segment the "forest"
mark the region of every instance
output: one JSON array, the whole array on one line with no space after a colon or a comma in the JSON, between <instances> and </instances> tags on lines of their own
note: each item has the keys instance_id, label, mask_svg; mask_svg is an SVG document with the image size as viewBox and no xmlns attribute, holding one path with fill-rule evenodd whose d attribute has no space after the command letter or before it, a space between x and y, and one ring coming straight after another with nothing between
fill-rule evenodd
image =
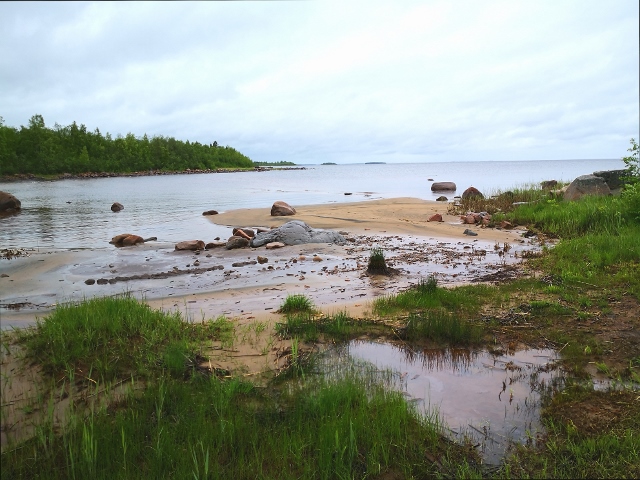
<instances>
[{"instance_id":1,"label":"forest","mask_svg":"<svg viewBox=\"0 0 640 480\"><path fill-rule=\"evenodd\" d=\"M47 127L42 115L36 114L29 119L28 126L12 127L4 124L4 120L0 116L0 176L23 174L52 175L89 173L127 173L153 170L174 171L234 168L254 168L254 163L246 156L229 146L220 147L216 141L208 145L197 142L181 141L171 137L159 136L148 137L145 133L141 138L129 132L126 136L118 135L114 138L108 133L103 135L98 128L89 132L84 124L79 125L74 121L71 125L63 126L56 123L53 128Z\"/></svg>"}]
</instances>

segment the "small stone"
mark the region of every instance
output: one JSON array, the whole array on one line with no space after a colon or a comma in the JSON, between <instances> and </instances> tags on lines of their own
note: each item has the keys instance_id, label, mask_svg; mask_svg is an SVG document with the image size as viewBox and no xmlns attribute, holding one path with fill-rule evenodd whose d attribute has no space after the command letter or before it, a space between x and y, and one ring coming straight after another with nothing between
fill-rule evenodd
<instances>
[{"instance_id":1,"label":"small stone","mask_svg":"<svg viewBox=\"0 0 640 480\"><path fill-rule=\"evenodd\" d=\"M96 283L95 279L86 279L84 283L88 285L92 285Z\"/></svg>"},{"instance_id":2,"label":"small stone","mask_svg":"<svg viewBox=\"0 0 640 480\"><path fill-rule=\"evenodd\" d=\"M272 242L267 244L266 244L265 248L268 249L276 249L280 248L285 247L285 244L281 242Z\"/></svg>"},{"instance_id":3,"label":"small stone","mask_svg":"<svg viewBox=\"0 0 640 480\"><path fill-rule=\"evenodd\" d=\"M318 257L317 255L313 257L313 261L316 262L320 262L324 260L319 256Z\"/></svg>"},{"instance_id":4,"label":"small stone","mask_svg":"<svg viewBox=\"0 0 640 480\"><path fill-rule=\"evenodd\" d=\"M259 264L264 264L268 262L268 258L267 257L259 256L258 255L257 260Z\"/></svg>"}]
</instances>

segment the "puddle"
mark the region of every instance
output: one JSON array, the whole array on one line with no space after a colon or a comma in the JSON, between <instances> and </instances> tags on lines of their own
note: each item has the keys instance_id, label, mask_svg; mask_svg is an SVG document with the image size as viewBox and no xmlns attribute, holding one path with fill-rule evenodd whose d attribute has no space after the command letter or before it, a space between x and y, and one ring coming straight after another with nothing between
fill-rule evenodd
<instances>
[{"instance_id":1,"label":"puddle","mask_svg":"<svg viewBox=\"0 0 640 480\"><path fill-rule=\"evenodd\" d=\"M544 431L540 421L540 393L548 389L554 388L561 383L561 372L556 364L557 354L552 350L530 349L503 355L494 355L487 352L467 349L429 349L417 351L407 347L366 341L355 341L334 351L328 359L330 363L352 361L370 363L380 370L389 370L395 373L398 379L396 384L419 410L425 412L436 410L446 426L452 439L461 441L465 435L476 445L486 464L498 465L512 442L526 443L533 440Z\"/></svg>"}]
</instances>

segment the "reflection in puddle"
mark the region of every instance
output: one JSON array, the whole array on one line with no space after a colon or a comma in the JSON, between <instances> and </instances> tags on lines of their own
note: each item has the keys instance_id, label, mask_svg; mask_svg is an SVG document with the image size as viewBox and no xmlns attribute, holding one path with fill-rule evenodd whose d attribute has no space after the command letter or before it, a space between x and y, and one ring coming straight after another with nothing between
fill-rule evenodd
<instances>
[{"instance_id":1,"label":"reflection in puddle","mask_svg":"<svg viewBox=\"0 0 640 480\"><path fill-rule=\"evenodd\" d=\"M485 351L477 351L466 349L429 349L418 351L389 344L355 341L338 351L333 359L362 361L374 364L377 369L395 371L401 381L397 384L415 404L420 409L437 411L455 439L461 440L465 434L478 447L486 463L497 464L503 456L510 442L525 442L536 437L543 429L539 420L540 408L540 392L552 388L561 381L560 372L555 363L557 356L553 350L522 350L509 355L493 355Z\"/></svg>"}]
</instances>

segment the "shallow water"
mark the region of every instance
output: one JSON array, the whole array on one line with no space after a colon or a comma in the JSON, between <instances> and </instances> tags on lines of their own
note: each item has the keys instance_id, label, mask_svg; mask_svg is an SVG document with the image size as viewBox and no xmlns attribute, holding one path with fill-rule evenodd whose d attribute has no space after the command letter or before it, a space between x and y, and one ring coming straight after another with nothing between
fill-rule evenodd
<instances>
[{"instance_id":1,"label":"shallow water","mask_svg":"<svg viewBox=\"0 0 640 480\"><path fill-rule=\"evenodd\" d=\"M131 231L145 238L156 236L159 241L176 242L187 239L200 238L207 242L218 236L224 238L230 235L230 228L214 225L201 215L203 211L214 209L220 212L242 208L269 208L274 201L281 200L294 206L359 201L378 198L409 197L433 200L441 194L431 192L429 179L456 182L459 196L468 186L474 185L486 194L552 179L569 181L577 176L599 170L624 168L621 160L565 160L561 161L488 162L460 162L409 164L309 166L307 170L277 170L271 171L66 180L50 182L37 181L0 183L0 190L14 194L22 203L22 213L0 219L0 248L85 248L105 245L115 235ZM124 210L114 214L109 207L116 201L124 205Z\"/></svg>"},{"instance_id":2,"label":"shallow water","mask_svg":"<svg viewBox=\"0 0 640 480\"><path fill-rule=\"evenodd\" d=\"M367 341L352 341L343 350L332 353L336 356L372 364L381 370L390 370L396 373L401 381L397 385L414 404L425 413L436 410L453 439L460 441L466 436L472 439L487 464L499 464L511 441L523 443L533 440L544 431L539 419L541 394L546 389L555 388L561 381L561 373L555 363L557 356L553 350L534 349L515 351L502 355L495 355L485 351L462 348L450 349L415 349L409 346Z\"/></svg>"}]
</instances>

